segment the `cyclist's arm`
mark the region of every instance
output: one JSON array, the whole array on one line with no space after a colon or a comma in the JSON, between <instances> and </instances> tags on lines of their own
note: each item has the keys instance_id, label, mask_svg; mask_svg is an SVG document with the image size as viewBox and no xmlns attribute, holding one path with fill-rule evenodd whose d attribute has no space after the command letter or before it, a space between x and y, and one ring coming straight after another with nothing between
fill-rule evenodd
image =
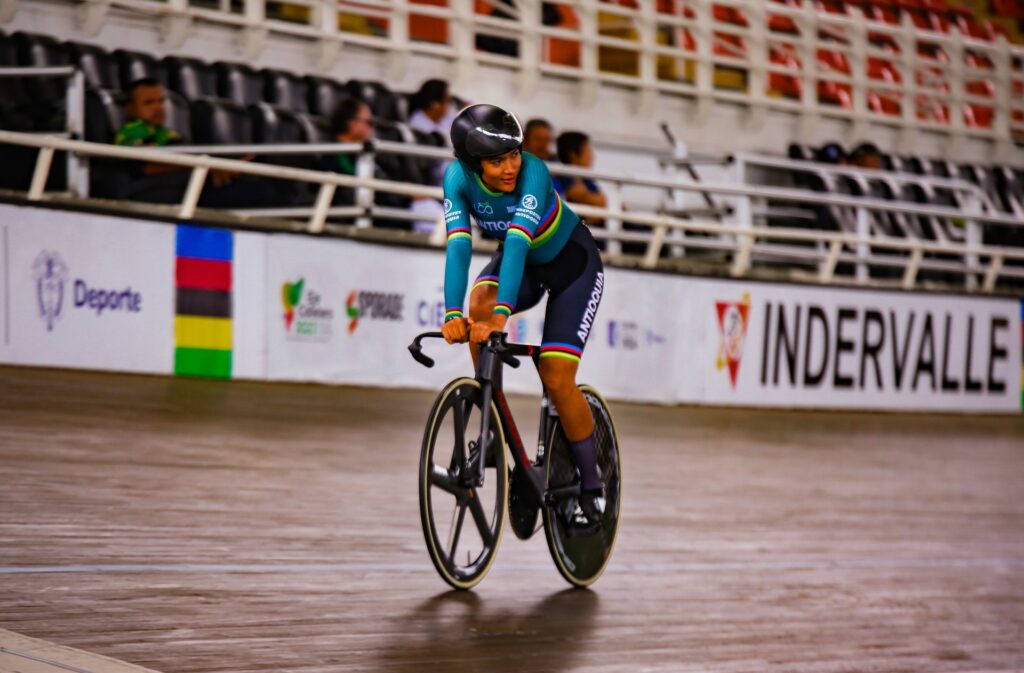
<instances>
[{"instance_id":1,"label":"cyclist's arm","mask_svg":"<svg viewBox=\"0 0 1024 673\"><path fill-rule=\"evenodd\" d=\"M545 163L539 160L529 160L524 156L520 181L522 194L505 239L502 263L499 270L498 295L494 313L508 318L514 310L521 283L527 255L535 233L540 224L541 215L545 210L548 195L551 189L551 178Z\"/></svg>"},{"instance_id":2,"label":"cyclist's arm","mask_svg":"<svg viewBox=\"0 0 1024 673\"><path fill-rule=\"evenodd\" d=\"M469 216L469 203L465 196L465 182L463 172L455 161L445 171L444 184L445 208L445 220L447 232L446 259L444 284L445 306L445 322L455 318L464 317L464 306L472 248L471 224Z\"/></svg>"}]
</instances>

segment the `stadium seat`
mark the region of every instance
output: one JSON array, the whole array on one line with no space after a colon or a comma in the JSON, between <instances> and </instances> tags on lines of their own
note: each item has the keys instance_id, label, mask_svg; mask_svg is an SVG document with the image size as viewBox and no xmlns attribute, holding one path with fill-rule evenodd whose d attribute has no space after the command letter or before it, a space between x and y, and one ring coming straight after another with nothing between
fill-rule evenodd
<instances>
[{"instance_id":1,"label":"stadium seat","mask_svg":"<svg viewBox=\"0 0 1024 673\"><path fill-rule=\"evenodd\" d=\"M308 101L309 95L309 85L307 81L294 74L279 70L265 69L262 73L264 85L264 100L280 108L286 109L297 114L310 112Z\"/></svg>"},{"instance_id":2,"label":"stadium seat","mask_svg":"<svg viewBox=\"0 0 1024 673\"><path fill-rule=\"evenodd\" d=\"M11 36L17 48L19 65L33 67L64 66L72 63L67 46L52 37L18 32ZM62 108L66 90L65 82L57 78L26 78L25 83L27 90L36 103L45 101L57 103Z\"/></svg>"},{"instance_id":3,"label":"stadium seat","mask_svg":"<svg viewBox=\"0 0 1024 673\"><path fill-rule=\"evenodd\" d=\"M198 59L173 57L169 56L164 59L163 63L167 71L169 87L191 101L203 98L215 98L219 96L217 84L217 76L212 66Z\"/></svg>"},{"instance_id":4,"label":"stadium seat","mask_svg":"<svg viewBox=\"0 0 1024 673\"><path fill-rule=\"evenodd\" d=\"M282 108L276 107L264 102L251 105L248 109L255 142L262 144L281 144L298 145L308 142L307 130L296 114ZM304 204L312 203L313 195L309 183L277 180L275 184L283 201L290 205ZM316 160L313 155L270 155L257 157L257 161L274 165L305 169L315 169Z\"/></svg>"},{"instance_id":5,"label":"stadium seat","mask_svg":"<svg viewBox=\"0 0 1024 673\"><path fill-rule=\"evenodd\" d=\"M213 67L217 77L217 89L220 97L234 102L243 106L247 106L264 102L264 81L262 75L256 70L248 65L232 63L216 62Z\"/></svg>"},{"instance_id":6,"label":"stadium seat","mask_svg":"<svg viewBox=\"0 0 1024 673\"><path fill-rule=\"evenodd\" d=\"M335 140L331 132L330 121L328 118L316 115L305 113L299 113L296 117L303 130L305 141L311 143L321 143L334 142Z\"/></svg>"},{"instance_id":7,"label":"stadium seat","mask_svg":"<svg viewBox=\"0 0 1024 673\"><path fill-rule=\"evenodd\" d=\"M125 50L115 50L112 55L117 65L122 88L127 89L133 81L145 78L153 79L161 83L167 89L169 84L167 71L165 65L153 56L145 53Z\"/></svg>"},{"instance_id":8,"label":"stadium seat","mask_svg":"<svg viewBox=\"0 0 1024 673\"><path fill-rule=\"evenodd\" d=\"M191 116L193 141L197 144L234 144L246 145L254 143L253 122L245 107L231 101L206 98L194 101L191 105Z\"/></svg>"},{"instance_id":9,"label":"stadium seat","mask_svg":"<svg viewBox=\"0 0 1024 673\"><path fill-rule=\"evenodd\" d=\"M87 141L106 144L113 143L116 132L125 121L126 115L124 108L125 101L120 93L112 89L95 88L87 91L86 100L85 129L85 137Z\"/></svg>"},{"instance_id":10,"label":"stadium seat","mask_svg":"<svg viewBox=\"0 0 1024 673\"><path fill-rule=\"evenodd\" d=\"M382 154L377 156L377 162L385 171L391 179L422 184L426 182L414 157L392 154ZM410 129L403 124L380 119L377 125L376 136L379 140L383 140L395 142L413 142L414 138Z\"/></svg>"},{"instance_id":11,"label":"stadium seat","mask_svg":"<svg viewBox=\"0 0 1024 673\"><path fill-rule=\"evenodd\" d=\"M88 87L104 89L123 89L116 61L104 48L80 43L68 42L67 46L72 59L82 71Z\"/></svg>"},{"instance_id":12,"label":"stadium seat","mask_svg":"<svg viewBox=\"0 0 1024 673\"><path fill-rule=\"evenodd\" d=\"M343 86L334 80L310 76L305 78L308 92L308 109L313 114L328 118L332 115L338 102L347 95Z\"/></svg>"},{"instance_id":13,"label":"stadium seat","mask_svg":"<svg viewBox=\"0 0 1024 673\"><path fill-rule=\"evenodd\" d=\"M33 120L29 108L30 97L25 87L23 78L17 77L1 77L0 82L0 128L11 130L31 130L33 126ZM0 67L15 67L19 66L16 43L4 34L0 32Z\"/></svg>"},{"instance_id":14,"label":"stadium seat","mask_svg":"<svg viewBox=\"0 0 1024 673\"><path fill-rule=\"evenodd\" d=\"M166 94L166 111L167 115L165 126L175 131L181 139L182 144L191 144L193 139L191 124L191 111L189 102L179 93L168 90Z\"/></svg>"},{"instance_id":15,"label":"stadium seat","mask_svg":"<svg viewBox=\"0 0 1024 673\"><path fill-rule=\"evenodd\" d=\"M253 135L255 142L263 144L298 144L306 141L306 135L303 127L294 112L262 102L248 106L248 110L252 123Z\"/></svg>"},{"instance_id":16,"label":"stadium seat","mask_svg":"<svg viewBox=\"0 0 1024 673\"><path fill-rule=\"evenodd\" d=\"M350 96L363 100L369 105L375 117L382 120L405 122L404 118L400 117L400 107L398 101L398 96L385 85L379 82L371 81L350 80L344 87Z\"/></svg>"}]
</instances>

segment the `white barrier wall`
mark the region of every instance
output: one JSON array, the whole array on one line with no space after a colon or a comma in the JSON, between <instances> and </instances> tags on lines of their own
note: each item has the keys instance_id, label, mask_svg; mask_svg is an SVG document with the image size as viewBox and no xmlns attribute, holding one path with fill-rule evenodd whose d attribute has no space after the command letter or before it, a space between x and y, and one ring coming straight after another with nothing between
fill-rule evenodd
<instances>
[{"instance_id":1,"label":"white barrier wall","mask_svg":"<svg viewBox=\"0 0 1024 673\"><path fill-rule=\"evenodd\" d=\"M471 374L467 349L429 340L424 346L438 364L429 371L413 361L404 348L418 332L439 330L444 312L442 285L444 258L441 252L301 236L222 232L210 238L196 228L56 211L0 205L4 269L0 281L4 300L2 362L164 373L206 371L212 376L386 386L433 388L456 376ZM607 269L604 295L581 368L580 380L593 383L611 398L653 402L786 407L997 412L1019 413L1021 405L1021 305L1018 301L964 296L874 291L711 279ZM543 305L513 319L509 328L513 341L540 343L544 320ZM507 373L506 386L513 391L539 393L539 383L530 363ZM470 268L476 273L487 260L478 255Z\"/></svg>"}]
</instances>

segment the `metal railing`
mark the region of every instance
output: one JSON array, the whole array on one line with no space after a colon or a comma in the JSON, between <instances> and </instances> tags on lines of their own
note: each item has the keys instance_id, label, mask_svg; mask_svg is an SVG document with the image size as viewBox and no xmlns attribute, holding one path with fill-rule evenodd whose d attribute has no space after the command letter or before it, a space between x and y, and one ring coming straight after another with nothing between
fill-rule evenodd
<instances>
[{"instance_id":1,"label":"metal railing","mask_svg":"<svg viewBox=\"0 0 1024 673\"><path fill-rule=\"evenodd\" d=\"M620 203L605 209L573 204L573 208L584 217L604 218L609 226L593 229L595 237L609 242L608 254L614 262L623 260L610 244L641 244L644 251L638 262L648 269L659 265L666 244L728 254L729 273L735 277L749 276L754 259L814 265L819 283L841 282L835 271L840 263L853 264L859 271L851 281L860 284L878 284L871 270L899 269L901 288L918 287L922 269L959 276L968 288L993 293L1000 278L1024 279L1024 249L985 245L976 236L960 241L933 241L880 235L866 225L853 233L755 225L751 199L768 199L807 205L845 206L856 210L858 221L866 222L872 214L891 213L965 220L967 228L991 225L1023 227L1024 219L992 212L965 212L960 209L841 195L821 194L791 188L722 183L700 183L660 177L614 176L618 184L641 184L648 187L733 198L748 204L734 209L726 222L697 217L691 219L660 213L625 210ZM369 205L375 191L439 199L443 196L439 188L372 178L373 153L365 152L359 157L360 175L352 176L184 153L176 150L111 146L56 137L0 131L0 142L41 149L26 199L37 202L46 198L45 185L54 152L65 151L79 155L173 164L190 170L190 180L175 214L182 220L195 219L202 190L210 170L225 170L247 175L304 182L317 186L317 197L303 228L311 234L324 234L335 189L348 186L369 195ZM362 152L362 144L328 144L312 146L287 146L207 147L202 150L232 153L295 153L301 150L321 152ZM448 158L445 150L379 142L375 150ZM601 179L608 175L553 165L554 172L578 174ZM375 209L358 205L342 212L369 220ZM445 225L439 216L431 243L443 246ZM643 231L623 229L611 223L643 226ZM680 232L681 238L668 240L672 232ZM295 229L282 223L283 230Z\"/></svg>"},{"instance_id":2,"label":"metal railing","mask_svg":"<svg viewBox=\"0 0 1024 673\"><path fill-rule=\"evenodd\" d=\"M300 36L318 46L318 69L328 71L349 45L388 53L393 76L400 78L410 55L436 56L453 62L456 88L467 85L478 65L499 65L518 72L523 94L534 91L539 77L549 75L576 80L581 88L580 105L594 104L601 85L626 86L638 91L641 110L651 110L658 95L684 95L698 100L698 119L707 116L712 101L740 102L756 112L774 108L812 117L824 116L1008 141L1012 136L1024 137L1024 47L1010 44L1000 35L993 42L963 35L954 24L947 33L916 25L906 11L898 24L869 19L858 9L842 14L815 9L815 4L732 0L564 0L556 4L570 20L554 26L542 23L542 0L518 0L514 5L496 1L507 18L478 13L472 0L450 0L443 6L408 0L294 0L284 4L302 9L286 19L268 14L267 0L224 1L215 7L186 0L83 0L85 25L98 26L112 8L159 18L165 44L172 50L184 40L193 22L210 22L241 30L247 58L257 58L269 34ZM515 57L477 49L476 36L493 36L514 45ZM424 19L441 25L424 36Z\"/></svg>"}]
</instances>

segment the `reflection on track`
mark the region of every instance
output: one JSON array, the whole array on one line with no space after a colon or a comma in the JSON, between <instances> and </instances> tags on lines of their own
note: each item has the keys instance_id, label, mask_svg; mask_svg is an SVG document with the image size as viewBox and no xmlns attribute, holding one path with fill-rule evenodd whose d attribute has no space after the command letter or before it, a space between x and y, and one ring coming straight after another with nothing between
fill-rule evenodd
<instances>
[{"instance_id":1,"label":"reflection on track","mask_svg":"<svg viewBox=\"0 0 1024 673\"><path fill-rule=\"evenodd\" d=\"M453 673L478 673L486 661L486 670L496 673L520 673L525 670L570 670L576 666L578 657L588 647L600 607L600 597L590 590L565 589L524 607L511 607L496 600L488 600L473 592L445 592L425 601L397 620L394 647L382 653L377 663L382 668L397 672L421 673L444 652L446 671ZM524 573L520 579L528 584L530 575Z\"/></svg>"}]
</instances>

